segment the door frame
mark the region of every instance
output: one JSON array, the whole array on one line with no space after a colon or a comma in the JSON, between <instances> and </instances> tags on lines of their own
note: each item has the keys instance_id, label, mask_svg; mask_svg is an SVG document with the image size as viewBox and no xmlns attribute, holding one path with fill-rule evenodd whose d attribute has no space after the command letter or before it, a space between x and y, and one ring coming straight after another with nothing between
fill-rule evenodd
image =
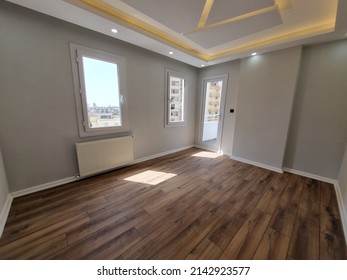
<instances>
[{"instance_id":1,"label":"door frame","mask_svg":"<svg viewBox=\"0 0 347 280\"><path fill-rule=\"evenodd\" d=\"M202 86L202 94L200 108L201 108L199 124L199 136L198 143L202 148L216 152L221 152L222 148L222 140L224 125L225 106L228 82L228 74L222 74L224 75L209 76L202 78L201 82ZM216 146L207 145L202 141L203 137L205 111L206 95L207 82L217 81L218 80L222 80L223 84L221 93L220 112L219 122L218 124L217 141Z\"/></svg>"}]
</instances>

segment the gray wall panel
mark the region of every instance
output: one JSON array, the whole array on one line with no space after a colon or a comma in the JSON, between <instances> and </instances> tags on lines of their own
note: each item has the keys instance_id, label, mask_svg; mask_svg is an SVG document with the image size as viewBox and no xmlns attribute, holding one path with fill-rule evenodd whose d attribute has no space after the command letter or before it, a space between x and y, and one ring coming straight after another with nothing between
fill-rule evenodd
<instances>
[{"instance_id":1,"label":"gray wall panel","mask_svg":"<svg viewBox=\"0 0 347 280\"><path fill-rule=\"evenodd\" d=\"M234 143L233 146L233 156L272 167L276 169L282 168L283 161L286 144L292 106L295 90L298 71L300 66L301 48L297 47L247 58L241 61L239 90L236 115Z\"/></svg>"},{"instance_id":2,"label":"gray wall panel","mask_svg":"<svg viewBox=\"0 0 347 280\"><path fill-rule=\"evenodd\" d=\"M304 49L300 75L293 114L292 122L285 163L286 167L297 170L333 179L337 179L347 138L347 81L346 77L347 69L347 40L336 42L310 47Z\"/></svg>"}]
</instances>

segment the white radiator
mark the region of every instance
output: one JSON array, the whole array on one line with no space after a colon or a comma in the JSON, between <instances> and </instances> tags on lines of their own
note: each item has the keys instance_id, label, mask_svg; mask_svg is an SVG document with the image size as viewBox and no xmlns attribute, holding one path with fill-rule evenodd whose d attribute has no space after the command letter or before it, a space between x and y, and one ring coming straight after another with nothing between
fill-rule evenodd
<instances>
[{"instance_id":1,"label":"white radiator","mask_svg":"<svg viewBox=\"0 0 347 280\"><path fill-rule=\"evenodd\" d=\"M79 174L81 177L90 175L113 169L117 167L123 166L133 162L133 136L127 136L123 137L80 143L76 143L76 148L79 170Z\"/></svg>"}]
</instances>

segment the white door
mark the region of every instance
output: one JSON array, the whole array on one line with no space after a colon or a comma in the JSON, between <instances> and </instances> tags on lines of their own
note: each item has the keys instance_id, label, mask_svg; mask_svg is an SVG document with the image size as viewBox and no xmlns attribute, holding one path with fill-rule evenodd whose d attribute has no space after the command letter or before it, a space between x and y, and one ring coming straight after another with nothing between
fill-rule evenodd
<instances>
[{"instance_id":1,"label":"white door","mask_svg":"<svg viewBox=\"0 0 347 280\"><path fill-rule=\"evenodd\" d=\"M200 145L207 147L213 150L220 151L221 147L221 143L223 123L225 96L227 84L227 75L222 76L207 78L203 80L203 100L200 135Z\"/></svg>"}]
</instances>

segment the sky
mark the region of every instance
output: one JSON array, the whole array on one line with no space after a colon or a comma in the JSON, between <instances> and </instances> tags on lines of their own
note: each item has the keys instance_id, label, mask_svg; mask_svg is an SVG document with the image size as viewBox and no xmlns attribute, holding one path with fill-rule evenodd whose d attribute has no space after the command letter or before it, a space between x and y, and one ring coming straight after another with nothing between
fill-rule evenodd
<instances>
[{"instance_id":1,"label":"sky","mask_svg":"<svg viewBox=\"0 0 347 280\"><path fill-rule=\"evenodd\" d=\"M86 87L87 102L89 106L93 106L94 102L98 106L115 106L119 107L119 90L117 70L117 64L98 60L86 57L83 57L84 74Z\"/></svg>"}]
</instances>

